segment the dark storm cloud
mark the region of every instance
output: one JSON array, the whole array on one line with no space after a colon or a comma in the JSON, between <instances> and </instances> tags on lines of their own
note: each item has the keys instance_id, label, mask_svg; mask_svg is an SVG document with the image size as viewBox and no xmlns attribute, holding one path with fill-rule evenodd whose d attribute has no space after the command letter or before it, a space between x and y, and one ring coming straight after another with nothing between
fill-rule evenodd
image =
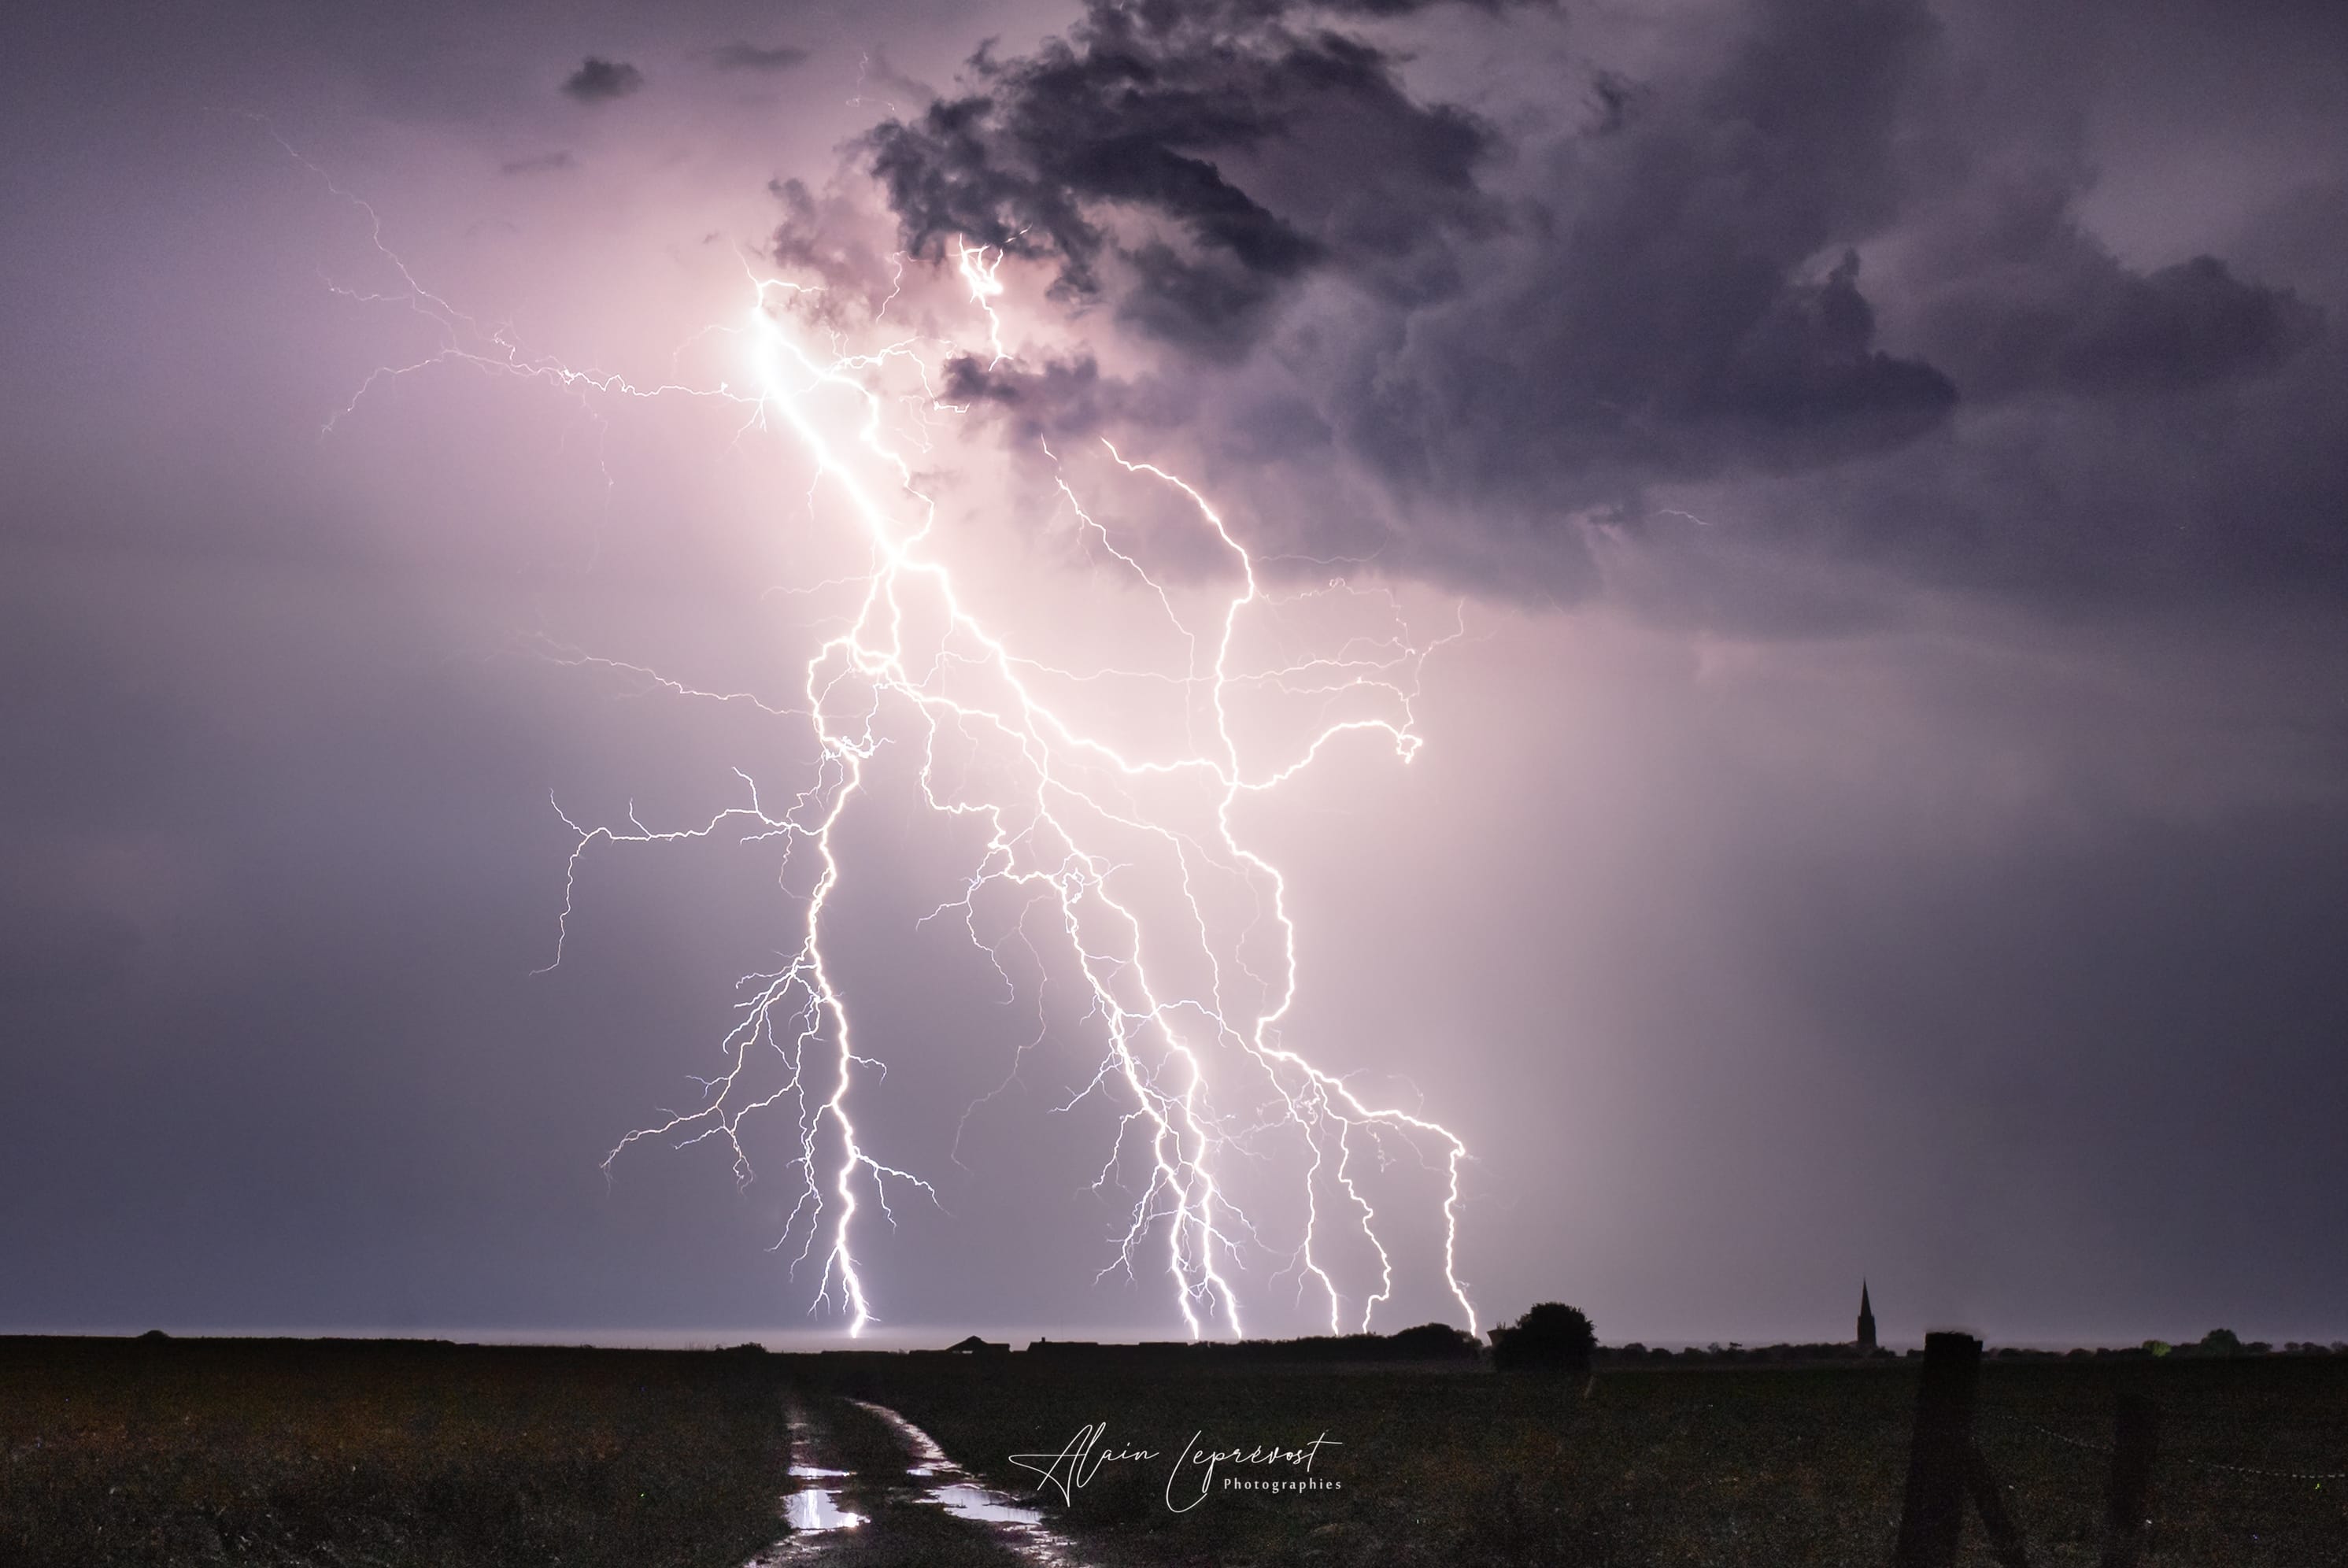
<instances>
[{"instance_id":1,"label":"dark storm cloud","mask_svg":"<svg viewBox=\"0 0 2348 1568\"><path fill-rule=\"evenodd\" d=\"M2332 311L2348 309L2348 267L2341 266L2341 258L2348 255L2348 179L2309 181L2248 226L2239 247L2244 263L2262 276L2281 281L2322 302Z\"/></svg>"},{"instance_id":2,"label":"dark storm cloud","mask_svg":"<svg viewBox=\"0 0 2348 1568\"><path fill-rule=\"evenodd\" d=\"M2222 260L2205 254L2147 273L2133 273L2077 228L2059 191L2022 196L2000 222L1985 227L1967 266L1924 312L1923 329L1938 357L1957 374L1969 395L1992 397L2048 388L2096 398L2136 391L2185 390L2270 370L2323 335L2323 315L2290 292L2242 280Z\"/></svg>"},{"instance_id":3,"label":"dark storm cloud","mask_svg":"<svg viewBox=\"0 0 2348 1568\"><path fill-rule=\"evenodd\" d=\"M1788 553L1816 548L1838 559L1877 562L1931 582L2034 601L2173 603L2200 597L2337 595L2348 583L2343 558L2348 516L2348 352L2329 337L2271 372L2198 387L2141 388L2093 397L2058 389L2010 397L1976 410L1941 438L1897 453L1799 475L1718 485L1687 504L1712 520L1733 519L1763 546Z\"/></svg>"},{"instance_id":4,"label":"dark storm cloud","mask_svg":"<svg viewBox=\"0 0 2348 1568\"><path fill-rule=\"evenodd\" d=\"M563 82L561 91L582 103L593 104L613 100L638 92L645 83L642 71L632 64L588 57L575 72Z\"/></svg>"},{"instance_id":5,"label":"dark storm cloud","mask_svg":"<svg viewBox=\"0 0 2348 1568\"><path fill-rule=\"evenodd\" d=\"M712 51L711 62L718 69L774 73L785 71L802 64L811 57L811 51L805 47L788 45L767 46L736 40Z\"/></svg>"},{"instance_id":6,"label":"dark storm cloud","mask_svg":"<svg viewBox=\"0 0 2348 1568\"><path fill-rule=\"evenodd\" d=\"M1550 148L1514 272L1467 299L1386 325L1385 336L1363 343L1323 402L1354 445L1410 488L1441 495L1482 493L1514 502L1582 500L1643 479L1807 467L1910 440L1943 421L1958 389L1937 366L1880 349L1854 244L1891 219L1901 182L1896 121L1904 91L1929 65L1936 31L1924 7L1900 0L1828 6L1797 2L1761 6L1729 60L1706 80L1663 84L1646 97L1612 86L1598 126Z\"/></svg>"},{"instance_id":7,"label":"dark storm cloud","mask_svg":"<svg viewBox=\"0 0 2348 1568\"><path fill-rule=\"evenodd\" d=\"M1403 570L1513 591L1580 590L1594 579L1568 515L1632 524L1673 488L1766 487L1728 515L1768 521L1793 548L1826 542L1934 577L2078 583L2082 563L2105 559L2131 577L2118 494L2209 501L2187 530L2241 562L2285 556L2337 575L2335 451L2348 438L2330 381L2329 325L2307 298L2212 253L2131 266L2082 217L2096 183L2065 52L1997 10L1938 11L1919 0L1753 0L1635 74L1582 59L1509 129L1408 91L1398 54L1330 27L1331 12L1268 3L1165 15L1101 0L1066 35L1014 61L976 56L964 93L874 131L867 146L912 252L935 255L957 236L1050 262L1069 304L1105 302L1157 358L1125 394L1091 366L960 367L956 399L1014 411L1021 432L1082 429L1145 407L1208 412L1210 452L1301 471L1337 461L1384 493L1397 521L1372 526L1354 505L1292 521L1306 553L1376 552ZM2260 408L2300 435L2257 440L2259 470L2211 484L2206 465L2238 469L2216 437ZM2318 217L2265 226L2271 253L2310 253ZM2251 526L2236 526L2226 495L2266 500Z\"/></svg>"},{"instance_id":8,"label":"dark storm cloud","mask_svg":"<svg viewBox=\"0 0 2348 1568\"><path fill-rule=\"evenodd\" d=\"M1046 362L1034 370L1009 363L994 366L964 354L947 361L940 396L942 402L958 406L980 406L1011 418L1020 444L1089 436L1122 420L1161 426L1175 423L1195 411L1195 400L1163 384L1148 387L1102 375L1097 363L1088 357Z\"/></svg>"},{"instance_id":9,"label":"dark storm cloud","mask_svg":"<svg viewBox=\"0 0 2348 1568\"><path fill-rule=\"evenodd\" d=\"M1754 457L1796 463L1907 438L1945 415L1955 393L1931 366L1881 353L1851 254L1805 276L1822 246L1862 233L1891 208L1891 119L1900 91L1933 35L1921 7L1892 0L1852 8L1782 7L1734 65L1684 106L1641 114L1637 89L1607 74L1589 84L1599 114L1580 167L1560 170L1577 209L1535 201L1507 223L1533 245L1537 263L1445 335L1443 354L1341 413L1363 445L1421 481L1459 466L1490 475L1539 450L1543 484L1558 470L1632 460L1685 469ZM911 125L891 121L871 138L873 160L915 253L935 253L949 234L1056 260L1068 294L1099 295L1105 252L1127 262L1119 314L1151 337L1195 351L1233 356L1272 330L1282 286L1313 271L1336 272L1377 298L1395 325L1452 301L1464 288L1452 240L1490 235L1506 224L1504 204L1478 182L1498 134L1465 110L1409 97L1388 54L1334 32L1297 32L1279 9L1257 6L1168 21L1106 2L1028 60L972 62L982 93L941 103ZM1120 244L1098 213L1113 203L1168 217L1188 246L1158 237ZM1280 211L1239 187L1213 158L1228 152L1251 164Z\"/></svg>"},{"instance_id":10,"label":"dark storm cloud","mask_svg":"<svg viewBox=\"0 0 2348 1568\"><path fill-rule=\"evenodd\" d=\"M907 249L933 257L957 238L1056 263L1060 293L1075 301L1113 298L1121 316L1148 335L1211 358L1242 353L1265 328L1284 289L1313 270L1338 266L1385 294L1428 296L1456 286L1446 236L1490 227L1496 210L1477 188L1473 170L1492 147L1492 131L1462 108L1418 103L1402 88L1394 58L1355 37L1292 26L1285 5L1256 5L1169 8L1099 1L1071 31L1027 57L1004 63L983 49L970 63L974 93L936 103L912 121L891 120L868 138L871 165L902 221ZM1280 213L1240 186L1229 170L1268 159L1259 183L1284 194ZM1146 217L1138 232L1120 232L1101 215L1109 205ZM1343 144L1344 166L1306 170L1301 163ZM1396 4L1358 8L1393 15L1418 7Z\"/></svg>"}]
</instances>

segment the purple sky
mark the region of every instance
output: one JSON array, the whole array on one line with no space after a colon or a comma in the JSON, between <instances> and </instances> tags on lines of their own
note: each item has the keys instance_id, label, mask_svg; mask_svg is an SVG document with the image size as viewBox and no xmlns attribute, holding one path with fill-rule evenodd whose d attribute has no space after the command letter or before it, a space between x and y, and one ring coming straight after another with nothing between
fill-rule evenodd
<instances>
[{"instance_id":1,"label":"purple sky","mask_svg":"<svg viewBox=\"0 0 2348 1568\"><path fill-rule=\"evenodd\" d=\"M1281 1036L1377 1100L1435 1117L1467 1140L1457 1264L1487 1325L1545 1298L1584 1305L1609 1341L1844 1337L1864 1274L1889 1341L1961 1325L2001 1341L2348 1337L2348 15L2333 5L1724 2L1460 7L1230 1L1171 24L1113 5L99 6L8 21L0 247L0 1328L273 1327L630 1334L836 1328L788 1247L789 1137L769 1127L747 1188L715 1147L604 1153L716 1069L737 975L773 962L805 907L768 852L718 842L586 856L561 969L551 959L576 820L680 825L815 777L805 722L662 696L567 649L788 705L847 554L837 497L724 399L596 394L429 358L451 343L443 312L415 309L371 231L479 333L645 385L727 374L703 328L744 318L748 270L825 285L859 344L891 288L906 333L973 332L952 244L1004 245L1009 359L931 357L937 398L901 404L971 593L1041 655L1098 664L1151 655L1133 593L1088 567L1040 451L1093 454L1103 436L1199 483L1286 595L1342 576L1453 641L1426 662L1415 760L1348 742L1245 820L1287 876L1302 988ZM1166 1336L1180 1327L1157 1280L1104 1279L1129 1201L1091 1190L1121 1107L1100 1096L1059 1112L1100 1059L1099 1025L1049 985L1010 1005L963 929L919 918L958 892L970 848L895 769L840 830L854 873L827 927L863 1045L891 1065L859 1102L880 1151L934 1181L860 1252L881 1325ZM1068 473L1184 594L1212 589L1220 558L1171 497L1075 455ZM1399 1274L1381 1328L1448 1315L1423 1171L1385 1171ZM1292 1270L1246 1258L1251 1331L1314 1329Z\"/></svg>"}]
</instances>

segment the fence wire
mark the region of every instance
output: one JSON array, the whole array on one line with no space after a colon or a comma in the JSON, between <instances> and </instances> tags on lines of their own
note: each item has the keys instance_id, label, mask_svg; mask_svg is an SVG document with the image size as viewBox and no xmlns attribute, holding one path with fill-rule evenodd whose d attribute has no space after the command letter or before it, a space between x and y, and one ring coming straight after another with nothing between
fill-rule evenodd
<instances>
[{"instance_id":1,"label":"fence wire","mask_svg":"<svg viewBox=\"0 0 2348 1568\"><path fill-rule=\"evenodd\" d=\"M2192 1468L2271 1478L2318 1482L2348 1480L2348 1472L2306 1472L2281 1470L2195 1459L2185 1455L2163 1452L2159 1459ZM2068 1446L2107 1456L2115 1452L2111 1445L2081 1439L2002 1412L1985 1411L1981 1414L2007 1426L2022 1428Z\"/></svg>"}]
</instances>

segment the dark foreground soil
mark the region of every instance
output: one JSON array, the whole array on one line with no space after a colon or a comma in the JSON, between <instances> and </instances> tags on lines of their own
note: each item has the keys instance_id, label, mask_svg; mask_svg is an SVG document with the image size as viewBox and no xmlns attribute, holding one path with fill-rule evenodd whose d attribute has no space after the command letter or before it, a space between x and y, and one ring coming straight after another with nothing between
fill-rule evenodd
<instances>
[{"instance_id":1,"label":"dark foreground soil","mask_svg":"<svg viewBox=\"0 0 2348 1568\"><path fill-rule=\"evenodd\" d=\"M734 1568L784 1532L776 1508L788 1459L776 1357L736 1353L645 1353L399 1343L201 1340L0 1339L0 1563L14 1568L165 1568L226 1563L456 1568Z\"/></svg>"},{"instance_id":2,"label":"dark foreground soil","mask_svg":"<svg viewBox=\"0 0 2348 1568\"><path fill-rule=\"evenodd\" d=\"M1107 1568L1345 1563L1451 1565L1885 1565L1897 1538L1917 1365L1601 1370L1585 1396L1578 1380L1485 1372L1270 1367L1164 1372L1013 1357L827 1357L824 1375L843 1390L884 1402L928 1430L958 1461L999 1487L1033 1496L1038 1477L1008 1461L1011 1454L1055 1454L1086 1423L1106 1422L1107 1442L1160 1458L1105 1462L1066 1507L1048 1492L1050 1522ZM1991 1364L1982 1374L1977 1438L2037 1564L2093 1564L2100 1559L2115 1400L2123 1387L2150 1392L2165 1415L2147 1568L2322 1568L2348 1563L2348 1357L2223 1361ZM1337 1489L1280 1493L1214 1490L1187 1513L1167 1506L1167 1474L1196 1432L1206 1448L1293 1447L1326 1433L1313 1472ZM1993 1564L1977 1522L1969 1522L1962 1563ZM1292 1476L1293 1465L1219 1465L1220 1475ZM1188 1479L1174 1488L1178 1502L1198 1494Z\"/></svg>"},{"instance_id":3,"label":"dark foreground soil","mask_svg":"<svg viewBox=\"0 0 2348 1568\"><path fill-rule=\"evenodd\" d=\"M1084 1561L1116 1568L1301 1565L1884 1565L1897 1530L1915 1365L1608 1368L1585 1391L1578 1380L1474 1369L1195 1363L1179 1370L1080 1357L648 1353L363 1343L0 1339L0 1563L16 1568L269 1564L269 1568L736 1568L783 1536L792 1409L867 1526L790 1542L783 1558L857 1567L1011 1562L998 1540L906 1497L903 1443L852 1398L879 1402L917 1423L978 1479L1039 1505ZM2114 1401L2123 1387L2150 1393L2165 1415L2147 1568L2348 1568L2348 1357L1992 1366L1983 1370L1978 1439L2039 1564L2096 1562ZM1320 1437L1310 1491L1204 1489L1184 1450L1295 1449ZM1011 1458L1045 1463L1093 1422L1116 1453L1061 1497ZM1232 1460L1217 1477L1301 1480L1296 1465ZM1969 1526L1964 1563L1991 1563L1978 1528Z\"/></svg>"}]
</instances>

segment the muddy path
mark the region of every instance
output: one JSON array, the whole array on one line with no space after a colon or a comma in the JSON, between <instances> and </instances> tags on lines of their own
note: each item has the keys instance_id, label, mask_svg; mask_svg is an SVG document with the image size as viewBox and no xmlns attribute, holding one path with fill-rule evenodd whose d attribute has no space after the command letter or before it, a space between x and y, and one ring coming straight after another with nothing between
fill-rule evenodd
<instances>
[{"instance_id":1,"label":"muddy path","mask_svg":"<svg viewBox=\"0 0 2348 1568\"><path fill-rule=\"evenodd\" d=\"M794 1534L748 1568L788 1568L802 1563L840 1568L891 1568L900 1564L942 1568L1084 1568L1072 1543L1045 1526L1038 1511L982 1485L951 1460L925 1433L886 1407L822 1396L794 1395L789 1408L792 1440L791 1489L783 1501Z\"/></svg>"}]
</instances>

